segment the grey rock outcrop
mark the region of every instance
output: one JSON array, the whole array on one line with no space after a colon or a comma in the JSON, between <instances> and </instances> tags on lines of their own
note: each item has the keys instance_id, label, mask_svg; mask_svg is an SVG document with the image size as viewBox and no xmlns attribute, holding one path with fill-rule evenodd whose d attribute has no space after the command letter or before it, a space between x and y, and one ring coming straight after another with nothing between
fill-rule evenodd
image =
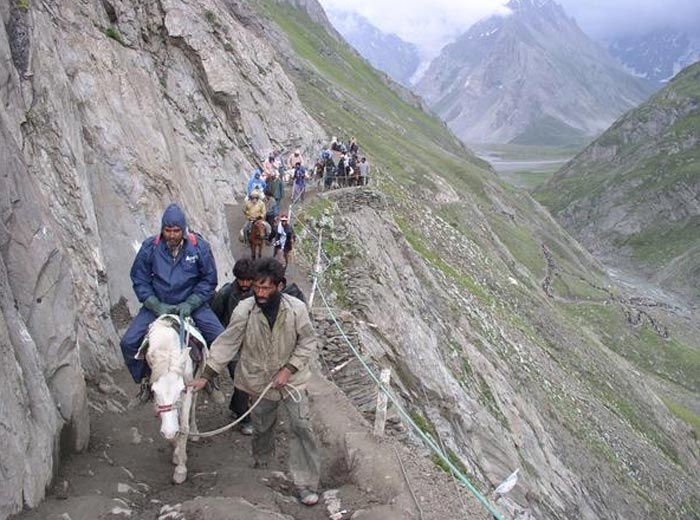
<instances>
[{"instance_id":1,"label":"grey rock outcrop","mask_svg":"<svg viewBox=\"0 0 700 520\"><path fill-rule=\"evenodd\" d=\"M4 102L0 118L2 172L0 240L1 326L3 352L2 425L11 435L3 435L0 494L0 518L41 500L63 449L84 449L89 435L85 379L96 381L101 372L121 365L117 334L109 309L125 298L133 311L137 307L127 274L140 240L157 231L162 210L172 200L182 204L191 226L211 241L222 277L230 273L229 235L224 214L224 203L235 203L251 170L273 149L306 148L325 136L321 129L302 109L295 88L275 60L272 48L242 23L228 2L106 1L86 4L66 3L59 9L46 2L12 3L0 6L0 94Z\"/></svg>"}]
</instances>

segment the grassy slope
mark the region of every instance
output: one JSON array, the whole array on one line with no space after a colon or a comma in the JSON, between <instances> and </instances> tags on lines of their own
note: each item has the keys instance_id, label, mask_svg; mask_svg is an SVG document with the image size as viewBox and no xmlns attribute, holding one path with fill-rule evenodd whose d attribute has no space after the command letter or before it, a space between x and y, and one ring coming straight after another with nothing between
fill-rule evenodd
<instances>
[{"instance_id":1,"label":"grassy slope","mask_svg":"<svg viewBox=\"0 0 700 520\"><path fill-rule=\"evenodd\" d=\"M455 286L474 295L482 307L547 351L576 379L586 386L640 436L650 440L674 461L674 448L644 404L621 392L599 391L603 388L617 388L618 381L602 367L599 373L591 368L589 357L573 348L563 348L546 331L552 318L560 338L571 338L572 344L590 338L590 344L602 345L623 356L644 372L664 379L670 384L686 381L689 387L698 388L694 374L700 373L700 359L695 351L678 340L664 344L645 328L629 328L624 313L612 302L617 296L605 277L566 236L544 216L529 197L508 188L461 146L442 123L401 101L362 59L333 39L300 12L284 4L261 0L259 4L262 11L285 31L295 51L310 68L293 72L301 100L330 134L343 138L355 134L378 174L377 182L392 203L391 212L410 245L427 263L444 274ZM452 255L444 244L432 244L417 222L416 213L422 211L420 198L437 190L433 179L438 173L463 197L463 201L431 207L447 223L477 245L485 257L470 261ZM606 464L619 467L617 472L623 481L631 478L594 426L555 393L550 404L565 427L587 444L593 457ZM546 272L541 244L546 243L560 268L552 290L563 300L552 309L544 303L539 285ZM495 208L500 202L511 208L517 218L512 218ZM471 324L487 338L494 336L476 322ZM511 277L520 281L516 287L504 281ZM648 353L661 362L659 366L650 363ZM488 390L478 400L488 400ZM505 250L493 245L497 240Z\"/></svg>"},{"instance_id":2,"label":"grassy slope","mask_svg":"<svg viewBox=\"0 0 700 520\"><path fill-rule=\"evenodd\" d=\"M515 144L533 146L541 146L545 145L566 147L567 146L584 146L590 139L583 132L566 124L550 116L546 116L538 120L532 122L517 136L510 141L511 144Z\"/></svg>"},{"instance_id":3,"label":"grassy slope","mask_svg":"<svg viewBox=\"0 0 700 520\"><path fill-rule=\"evenodd\" d=\"M592 201L604 194L617 194L615 206L628 205L644 219L646 215L656 216L655 204L680 186L696 186L700 175L700 147L683 145L691 140L697 142L700 138L700 64L695 64L678 75L671 84L643 105L627 114L591 145L591 149L605 149L614 152L610 154L595 154L584 151L545 185L535 192L535 197L556 215L574 204ZM638 233L612 236L611 240L618 246L629 248L634 259L651 268L662 267L687 250L700 244L700 227L696 226L697 216L673 221L663 217L643 227ZM638 130L660 119L660 115L672 113L691 98L696 104L695 110L671 124L657 137L649 138ZM577 223L571 222L572 229L577 229Z\"/></svg>"}]
</instances>

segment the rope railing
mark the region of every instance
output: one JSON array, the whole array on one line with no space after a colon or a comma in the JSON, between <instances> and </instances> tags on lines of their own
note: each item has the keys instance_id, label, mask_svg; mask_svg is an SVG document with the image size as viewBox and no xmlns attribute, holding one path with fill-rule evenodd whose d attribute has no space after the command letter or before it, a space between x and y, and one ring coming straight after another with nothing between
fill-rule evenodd
<instances>
[{"instance_id":1,"label":"rope railing","mask_svg":"<svg viewBox=\"0 0 700 520\"><path fill-rule=\"evenodd\" d=\"M502 516L488 500L473 486L462 472L425 432L421 429L393 394L393 392L383 384L350 340L329 304L322 288L319 283L317 291L328 313L339 332L350 349L365 370L381 391L385 393L396 409L406 424L410 425L411 427L436 456L447 466L454 475L490 513L497 520L505 520Z\"/></svg>"},{"instance_id":2,"label":"rope railing","mask_svg":"<svg viewBox=\"0 0 700 520\"><path fill-rule=\"evenodd\" d=\"M494 507L471 483L463 473L436 443L418 425L387 386L381 381L349 338L328 301L325 293L320 282L323 272L319 268L311 275L314 280L314 285L316 292L320 297L324 308L330 318L333 322L344 341L363 368L381 391L385 393L405 423L409 425L429 448L452 473L455 478L475 497L496 520L504 520L503 516ZM319 240L312 232L313 237ZM320 242L318 247L322 249Z\"/></svg>"}]
</instances>

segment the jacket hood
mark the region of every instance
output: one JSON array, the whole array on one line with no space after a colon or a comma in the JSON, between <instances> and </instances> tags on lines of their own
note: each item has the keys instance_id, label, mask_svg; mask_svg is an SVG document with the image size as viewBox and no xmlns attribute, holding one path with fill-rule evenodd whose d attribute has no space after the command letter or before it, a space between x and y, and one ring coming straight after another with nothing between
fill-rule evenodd
<instances>
[{"instance_id":1,"label":"jacket hood","mask_svg":"<svg viewBox=\"0 0 700 520\"><path fill-rule=\"evenodd\" d=\"M185 215L181 208L176 204L172 202L166 209L163 214L161 224L161 229L164 227L179 227L184 232L187 230L186 219Z\"/></svg>"}]
</instances>

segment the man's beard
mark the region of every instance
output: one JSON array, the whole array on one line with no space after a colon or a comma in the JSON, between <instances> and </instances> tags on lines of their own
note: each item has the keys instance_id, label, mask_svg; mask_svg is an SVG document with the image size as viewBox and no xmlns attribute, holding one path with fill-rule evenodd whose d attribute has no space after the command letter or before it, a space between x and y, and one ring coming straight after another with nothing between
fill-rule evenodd
<instances>
[{"instance_id":1,"label":"man's beard","mask_svg":"<svg viewBox=\"0 0 700 520\"><path fill-rule=\"evenodd\" d=\"M178 250L181 245L183 241L183 239L178 239L180 240L166 240L166 246L169 252L173 253Z\"/></svg>"},{"instance_id":2,"label":"man's beard","mask_svg":"<svg viewBox=\"0 0 700 520\"><path fill-rule=\"evenodd\" d=\"M281 293L278 291L273 292L268 298L264 299L259 298L256 294L254 296L256 304L264 310L268 309L278 304L281 298Z\"/></svg>"}]
</instances>

